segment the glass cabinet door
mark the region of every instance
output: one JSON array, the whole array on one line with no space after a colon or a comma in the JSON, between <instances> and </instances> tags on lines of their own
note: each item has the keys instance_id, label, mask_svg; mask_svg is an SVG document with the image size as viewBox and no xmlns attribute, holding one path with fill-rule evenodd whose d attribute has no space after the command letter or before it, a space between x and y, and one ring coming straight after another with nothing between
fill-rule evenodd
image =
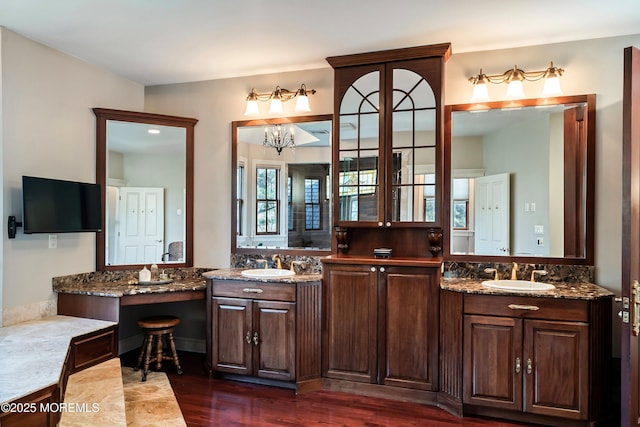
<instances>
[{"instance_id":1,"label":"glass cabinet door","mask_svg":"<svg viewBox=\"0 0 640 427\"><path fill-rule=\"evenodd\" d=\"M337 149L337 207L337 221L344 226L361 226L390 227L394 224L404 226L435 226L440 223L440 182L438 164L439 101L429 81L440 81L437 66L441 62L420 59L394 62L348 70L337 78L339 116L336 121Z\"/></svg>"},{"instance_id":2,"label":"glass cabinet door","mask_svg":"<svg viewBox=\"0 0 640 427\"><path fill-rule=\"evenodd\" d=\"M338 127L338 158L339 164L337 181L338 191L337 201L339 205L338 222L357 222L378 221L381 217L382 195L382 184L384 180L382 176L380 142L380 90L381 72L377 70L365 74L353 81L346 90L340 104Z\"/></svg>"},{"instance_id":3,"label":"glass cabinet door","mask_svg":"<svg viewBox=\"0 0 640 427\"><path fill-rule=\"evenodd\" d=\"M433 224L436 220L436 204L438 200L436 193L436 101L432 88L423 76L413 71L402 68L393 68L392 73L393 94L392 98L390 131L391 161L387 164L390 181L390 194L387 212L391 222L412 222Z\"/></svg>"}]
</instances>

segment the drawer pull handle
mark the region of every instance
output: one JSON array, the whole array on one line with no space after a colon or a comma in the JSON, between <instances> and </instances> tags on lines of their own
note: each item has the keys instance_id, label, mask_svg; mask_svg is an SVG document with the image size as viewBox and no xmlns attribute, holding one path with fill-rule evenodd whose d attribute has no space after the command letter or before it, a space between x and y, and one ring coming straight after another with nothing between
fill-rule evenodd
<instances>
[{"instance_id":1,"label":"drawer pull handle","mask_svg":"<svg viewBox=\"0 0 640 427\"><path fill-rule=\"evenodd\" d=\"M526 370L528 375L532 374L533 370L532 361L529 357L527 360L527 368Z\"/></svg>"},{"instance_id":2,"label":"drawer pull handle","mask_svg":"<svg viewBox=\"0 0 640 427\"><path fill-rule=\"evenodd\" d=\"M249 331L247 331L245 338L246 342L249 344L251 344L251 332Z\"/></svg>"},{"instance_id":3,"label":"drawer pull handle","mask_svg":"<svg viewBox=\"0 0 640 427\"><path fill-rule=\"evenodd\" d=\"M539 307L534 305L527 305L513 304L509 304L508 307L513 310L526 310L535 311L539 310Z\"/></svg>"},{"instance_id":4,"label":"drawer pull handle","mask_svg":"<svg viewBox=\"0 0 640 427\"><path fill-rule=\"evenodd\" d=\"M242 292L247 293L254 293L258 294L263 293L263 290L259 288L244 288L243 287Z\"/></svg>"},{"instance_id":5,"label":"drawer pull handle","mask_svg":"<svg viewBox=\"0 0 640 427\"><path fill-rule=\"evenodd\" d=\"M258 332L254 332L253 338L253 342L256 347L259 343L259 339Z\"/></svg>"},{"instance_id":6,"label":"drawer pull handle","mask_svg":"<svg viewBox=\"0 0 640 427\"><path fill-rule=\"evenodd\" d=\"M515 373L519 374L521 371L521 361L519 357L516 357L515 364Z\"/></svg>"}]
</instances>

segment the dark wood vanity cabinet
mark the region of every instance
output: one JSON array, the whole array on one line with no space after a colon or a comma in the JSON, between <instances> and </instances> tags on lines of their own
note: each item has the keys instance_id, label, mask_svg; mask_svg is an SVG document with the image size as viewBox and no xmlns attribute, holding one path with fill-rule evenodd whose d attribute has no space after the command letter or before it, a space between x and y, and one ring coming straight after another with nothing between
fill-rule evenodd
<instances>
[{"instance_id":1,"label":"dark wood vanity cabinet","mask_svg":"<svg viewBox=\"0 0 640 427\"><path fill-rule=\"evenodd\" d=\"M535 422L542 424L561 425L569 420L586 423L603 416L606 408L607 386L607 361L610 356L610 303L609 299L595 300L579 300L510 296L464 294L463 302L462 399L465 412L534 421L531 416L541 416Z\"/></svg>"},{"instance_id":2,"label":"dark wood vanity cabinet","mask_svg":"<svg viewBox=\"0 0 640 427\"><path fill-rule=\"evenodd\" d=\"M207 315L209 332L207 338L207 360L211 370L220 373L233 374L260 379L294 383L299 392L306 387L320 388L320 282L290 283L274 283L207 279Z\"/></svg>"},{"instance_id":3,"label":"dark wood vanity cabinet","mask_svg":"<svg viewBox=\"0 0 640 427\"><path fill-rule=\"evenodd\" d=\"M323 267L323 327L322 368L323 376L332 379L424 390L435 390L438 382L438 309L439 268L395 266L382 264L341 264L325 263Z\"/></svg>"},{"instance_id":4,"label":"dark wood vanity cabinet","mask_svg":"<svg viewBox=\"0 0 640 427\"><path fill-rule=\"evenodd\" d=\"M212 303L212 314L214 321L213 340L216 344L211 364L215 370L243 375L254 375L258 377L286 381L295 380L295 302L265 301L235 298L224 298L214 297Z\"/></svg>"}]
</instances>

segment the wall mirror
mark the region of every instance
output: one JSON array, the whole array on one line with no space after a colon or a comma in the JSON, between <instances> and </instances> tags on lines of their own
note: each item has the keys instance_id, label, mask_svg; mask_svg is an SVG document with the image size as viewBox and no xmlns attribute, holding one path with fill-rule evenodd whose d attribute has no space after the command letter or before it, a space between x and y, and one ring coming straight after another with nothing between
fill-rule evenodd
<instances>
[{"instance_id":1,"label":"wall mirror","mask_svg":"<svg viewBox=\"0 0 640 427\"><path fill-rule=\"evenodd\" d=\"M585 95L476 104L447 105L445 109L445 153L446 159L445 196L448 208L444 251L449 260L497 261L515 257L523 262L585 264L593 264L594 157L595 137L595 95Z\"/></svg>"},{"instance_id":2,"label":"wall mirror","mask_svg":"<svg viewBox=\"0 0 640 427\"><path fill-rule=\"evenodd\" d=\"M277 253L296 255L318 255L330 253L331 243L331 138L332 114L232 122L232 215L231 246L234 253L252 254ZM293 135L294 147L287 146Z\"/></svg>"},{"instance_id":3,"label":"wall mirror","mask_svg":"<svg viewBox=\"0 0 640 427\"><path fill-rule=\"evenodd\" d=\"M94 108L97 132L96 171L96 182L101 186L103 202L103 231L96 234L96 267L98 271L140 267L154 263L171 267L193 266L193 151L195 119L147 113Z\"/></svg>"}]
</instances>

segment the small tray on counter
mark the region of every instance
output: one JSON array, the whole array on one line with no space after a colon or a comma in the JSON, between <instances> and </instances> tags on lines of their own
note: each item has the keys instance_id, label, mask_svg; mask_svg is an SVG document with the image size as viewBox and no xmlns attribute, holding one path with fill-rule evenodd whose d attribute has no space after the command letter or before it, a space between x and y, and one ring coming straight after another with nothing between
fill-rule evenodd
<instances>
[{"instance_id":1,"label":"small tray on counter","mask_svg":"<svg viewBox=\"0 0 640 427\"><path fill-rule=\"evenodd\" d=\"M173 279L164 279L166 280L147 281L138 281L138 284L141 285L157 285L168 284L173 282Z\"/></svg>"}]
</instances>

